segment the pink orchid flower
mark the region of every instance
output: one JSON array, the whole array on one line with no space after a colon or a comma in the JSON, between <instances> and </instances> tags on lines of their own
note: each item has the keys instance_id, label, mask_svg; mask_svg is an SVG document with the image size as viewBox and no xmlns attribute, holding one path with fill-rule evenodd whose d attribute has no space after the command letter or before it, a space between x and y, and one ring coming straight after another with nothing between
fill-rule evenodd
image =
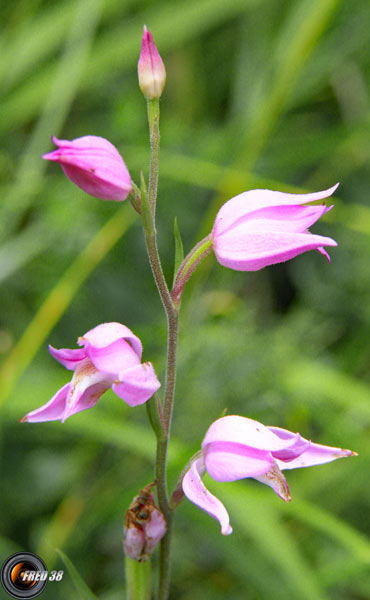
<instances>
[{"instance_id":1,"label":"pink orchid flower","mask_svg":"<svg viewBox=\"0 0 370 600\"><path fill-rule=\"evenodd\" d=\"M148 363L141 364L142 345L139 339L125 326L119 323L112 322L101 324L94 328L78 339L78 343L83 348L75 349L56 349L49 345L51 355L68 369L73 371L71 382L65 385L44 405L23 417L22 421L35 422L58 420L64 421L73 414L91 408L95 405L102 394L110 388L130 406L140 405L148 400L158 389L160 385L152 365Z\"/></svg>"},{"instance_id":2,"label":"pink orchid flower","mask_svg":"<svg viewBox=\"0 0 370 600\"><path fill-rule=\"evenodd\" d=\"M64 172L68 178L87 193L95 197L105 200L124 201L132 189L131 178L123 159L114 145L104 138L96 136L84 136L71 141L65 140L60 140L53 136L52 141L59 149L41 156L45 159L60 163Z\"/></svg>"},{"instance_id":3,"label":"pink orchid flower","mask_svg":"<svg viewBox=\"0 0 370 600\"><path fill-rule=\"evenodd\" d=\"M336 242L331 238L311 234L307 229L332 207L328 207L324 204L304 206L301 204L326 198L333 194L339 183L329 189L317 193L301 194L291 194L263 189L247 191L231 199L223 205L217 214L212 233L213 245L217 260L222 265L235 270L244 271L256 271L266 266L289 260L306 251L315 249L322 253L330 262L330 258L322 246L337 246Z\"/></svg>"},{"instance_id":4,"label":"pink orchid flower","mask_svg":"<svg viewBox=\"0 0 370 600\"><path fill-rule=\"evenodd\" d=\"M284 501L291 501L289 489L281 470L313 466L326 463L342 457L356 455L353 451L313 443L287 430L276 427L268 427L254 420L239 416L226 416L215 421L208 430L202 444L201 456L195 460L183 478L182 487L187 498L220 522L222 534L227 535L232 533L228 514L222 502L208 491L201 479L206 470L214 480L222 482L233 481L250 477L270 486Z\"/></svg>"},{"instance_id":5,"label":"pink orchid flower","mask_svg":"<svg viewBox=\"0 0 370 600\"><path fill-rule=\"evenodd\" d=\"M144 96L149 99L160 98L166 82L166 72L164 64L155 44L151 33L144 24L144 30L143 34L141 51L138 63L138 74L139 86Z\"/></svg>"}]
</instances>

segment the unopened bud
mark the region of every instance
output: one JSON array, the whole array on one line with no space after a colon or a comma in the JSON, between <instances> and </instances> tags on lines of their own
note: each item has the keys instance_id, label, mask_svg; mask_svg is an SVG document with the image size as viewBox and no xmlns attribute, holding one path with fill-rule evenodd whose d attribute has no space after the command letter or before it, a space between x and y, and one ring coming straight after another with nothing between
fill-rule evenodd
<instances>
[{"instance_id":1,"label":"unopened bud","mask_svg":"<svg viewBox=\"0 0 370 600\"><path fill-rule=\"evenodd\" d=\"M60 140L53 136L52 140L59 149L43 155L44 159L59 163L67 177L87 193L95 197L105 200L122 201L126 199L132 187L131 178L126 166L117 149L106 139L96 136L89 135L72 140Z\"/></svg>"},{"instance_id":2,"label":"unopened bud","mask_svg":"<svg viewBox=\"0 0 370 600\"><path fill-rule=\"evenodd\" d=\"M141 51L138 63L138 76L140 88L143 94L147 99L160 98L166 82L166 72L165 67L153 39L151 32L144 26Z\"/></svg>"},{"instance_id":3,"label":"unopened bud","mask_svg":"<svg viewBox=\"0 0 370 600\"><path fill-rule=\"evenodd\" d=\"M155 483L151 483L141 490L138 495L134 498L125 516L124 527L124 547L125 551L129 557L140 562L147 560L166 532L166 523L163 514L154 504L154 497L150 490Z\"/></svg>"}]
</instances>

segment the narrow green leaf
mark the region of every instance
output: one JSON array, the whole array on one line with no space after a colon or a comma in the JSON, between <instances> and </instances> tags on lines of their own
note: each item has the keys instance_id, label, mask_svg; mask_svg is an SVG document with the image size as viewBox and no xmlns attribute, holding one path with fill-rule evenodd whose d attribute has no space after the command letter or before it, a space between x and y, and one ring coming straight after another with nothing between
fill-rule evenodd
<instances>
[{"instance_id":1,"label":"narrow green leaf","mask_svg":"<svg viewBox=\"0 0 370 600\"><path fill-rule=\"evenodd\" d=\"M175 283L176 276L179 268L184 259L184 254L183 245L180 232L178 226L177 216L176 218L175 216L174 225L175 248L174 274L174 278L173 280Z\"/></svg>"},{"instance_id":2,"label":"narrow green leaf","mask_svg":"<svg viewBox=\"0 0 370 600\"><path fill-rule=\"evenodd\" d=\"M57 552L63 561L70 575L73 582L78 593L78 597L82 600L97 600L97 596L92 592L80 575L77 569L65 553L58 549L57 548Z\"/></svg>"}]
</instances>

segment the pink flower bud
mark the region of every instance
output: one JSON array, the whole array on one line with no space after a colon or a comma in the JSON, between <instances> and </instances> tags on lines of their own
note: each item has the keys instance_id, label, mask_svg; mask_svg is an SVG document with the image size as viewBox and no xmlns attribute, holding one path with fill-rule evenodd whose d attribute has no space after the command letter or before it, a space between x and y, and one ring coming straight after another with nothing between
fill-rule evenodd
<instances>
[{"instance_id":1,"label":"pink flower bud","mask_svg":"<svg viewBox=\"0 0 370 600\"><path fill-rule=\"evenodd\" d=\"M132 187L130 175L124 162L117 149L106 139L96 136L84 136L71 141L65 140L60 140L53 136L52 139L58 150L45 154L42 158L60 163L64 172L69 179L90 195L105 200L121 201L126 199Z\"/></svg>"},{"instance_id":2,"label":"pink flower bud","mask_svg":"<svg viewBox=\"0 0 370 600\"><path fill-rule=\"evenodd\" d=\"M153 494L151 492L154 482L141 489L134 499L126 513L124 525L124 547L125 551L129 557L140 562L147 560L166 532L166 523L162 512L155 506Z\"/></svg>"},{"instance_id":3,"label":"pink flower bud","mask_svg":"<svg viewBox=\"0 0 370 600\"><path fill-rule=\"evenodd\" d=\"M151 32L144 26L144 31L142 41L142 46L138 64L138 76L140 88L144 96L148 99L159 98L161 95L165 85L166 79L166 74L165 67L153 39Z\"/></svg>"}]
</instances>

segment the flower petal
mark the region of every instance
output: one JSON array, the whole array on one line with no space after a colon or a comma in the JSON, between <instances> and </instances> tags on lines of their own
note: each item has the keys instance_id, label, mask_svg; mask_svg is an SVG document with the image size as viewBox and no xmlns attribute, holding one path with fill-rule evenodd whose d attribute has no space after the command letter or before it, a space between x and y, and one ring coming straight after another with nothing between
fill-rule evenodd
<instances>
[{"instance_id":1,"label":"flower petal","mask_svg":"<svg viewBox=\"0 0 370 600\"><path fill-rule=\"evenodd\" d=\"M281 469L290 469L313 466L330 462L339 458L356 455L356 453L350 450L327 446L314 443L311 442L307 450L292 460L286 462L279 460L275 460ZM287 440L294 434L284 429L273 427L269 427L270 430L281 438ZM303 437L302 440L307 441Z\"/></svg>"},{"instance_id":2,"label":"flower petal","mask_svg":"<svg viewBox=\"0 0 370 600\"><path fill-rule=\"evenodd\" d=\"M111 387L101 383L92 384L92 382L82 393L79 389L79 393L74 397L75 402L71 406L66 408L61 420L63 422L68 418L73 415L84 410L89 409L95 406L97 402L103 394L105 392Z\"/></svg>"},{"instance_id":3,"label":"flower petal","mask_svg":"<svg viewBox=\"0 0 370 600\"><path fill-rule=\"evenodd\" d=\"M149 521L144 525L145 539L145 544L144 553L150 555L164 535L165 535L167 527L166 522L164 516L160 510L153 508L155 509L151 512Z\"/></svg>"},{"instance_id":4,"label":"flower petal","mask_svg":"<svg viewBox=\"0 0 370 600\"><path fill-rule=\"evenodd\" d=\"M124 549L126 553L131 559L136 560L141 560L144 548L145 542L145 534L143 530L135 525L132 525L128 528L124 527Z\"/></svg>"},{"instance_id":5,"label":"flower petal","mask_svg":"<svg viewBox=\"0 0 370 600\"><path fill-rule=\"evenodd\" d=\"M86 345L86 339L89 345L97 349L99 348L103 348L113 343L122 338L128 342L139 357L141 359L142 351L142 345L140 339L136 336L133 333L128 327L116 322L110 322L101 324L90 330L79 339L79 345Z\"/></svg>"},{"instance_id":6,"label":"flower petal","mask_svg":"<svg viewBox=\"0 0 370 600\"><path fill-rule=\"evenodd\" d=\"M227 228L223 229L222 233L215 233L214 238L221 237L230 231L235 231L241 236L256 232L295 232L300 233L304 232L320 218L324 214L332 208L323 204L304 206L296 205L288 206L282 205L267 207L243 214L236 218L232 224Z\"/></svg>"},{"instance_id":7,"label":"flower petal","mask_svg":"<svg viewBox=\"0 0 370 600\"><path fill-rule=\"evenodd\" d=\"M84 348L78 349L57 349L49 345L49 350L52 356L64 366L70 370L74 370L79 363L87 357L86 352Z\"/></svg>"},{"instance_id":8,"label":"flower petal","mask_svg":"<svg viewBox=\"0 0 370 600\"><path fill-rule=\"evenodd\" d=\"M95 153L99 156L108 154L113 157L121 156L113 144L106 139L99 136L87 135L86 136L82 136L73 140L58 139L56 136L52 136L53 143L60 148L66 148L72 150L86 151ZM49 154L54 154L56 151Z\"/></svg>"},{"instance_id":9,"label":"flower petal","mask_svg":"<svg viewBox=\"0 0 370 600\"><path fill-rule=\"evenodd\" d=\"M271 468L273 461L271 455L268 451L258 450L245 445L231 442L213 442L206 445L203 451L206 468L210 476L217 481L233 481L249 477L255 477L267 473Z\"/></svg>"},{"instance_id":10,"label":"flower petal","mask_svg":"<svg viewBox=\"0 0 370 600\"><path fill-rule=\"evenodd\" d=\"M85 346L86 352L94 366L100 371L112 375L114 379L118 379L118 374L125 368L130 368L140 364L140 359L135 352L132 347L128 342L121 338L109 345L102 348L96 348L90 345Z\"/></svg>"},{"instance_id":11,"label":"flower petal","mask_svg":"<svg viewBox=\"0 0 370 600\"><path fill-rule=\"evenodd\" d=\"M249 229L241 236L240 227L236 229L229 231L224 235L214 240L214 249L218 262L222 265L235 270L246 271L255 271L270 265L289 260L306 251L317 249L323 246L337 246L336 242L330 238L308 233L281 233L269 231L265 232L253 232Z\"/></svg>"},{"instance_id":12,"label":"flower petal","mask_svg":"<svg viewBox=\"0 0 370 600\"><path fill-rule=\"evenodd\" d=\"M229 516L222 502L207 490L202 481L201 478L205 471L203 460L203 458L200 458L193 463L189 470L185 475L183 479L182 485L184 493L189 500L205 511L211 516L218 520L221 526L222 535L228 535L232 533L232 529L229 522Z\"/></svg>"},{"instance_id":13,"label":"flower petal","mask_svg":"<svg viewBox=\"0 0 370 600\"><path fill-rule=\"evenodd\" d=\"M151 363L142 363L121 372L119 376L119 382L114 382L111 389L130 406L137 406L147 401L160 387L160 383L158 380L153 367Z\"/></svg>"},{"instance_id":14,"label":"flower petal","mask_svg":"<svg viewBox=\"0 0 370 600\"><path fill-rule=\"evenodd\" d=\"M40 422L57 420L61 419L65 409L67 397L70 391L71 384L67 383L45 404L39 408L30 412L21 419L22 422Z\"/></svg>"},{"instance_id":15,"label":"flower petal","mask_svg":"<svg viewBox=\"0 0 370 600\"><path fill-rule=\"evenodd\" d=\"M314 193L302 194L293 194L263 189L252 190L242 193L226 202L219 211L216 217L214 229L214 234L217 236L230 227L240 216L262 208L282 205L296 205L324 199L332 195L340 184L338 182L336 185L326 190Z\"/></svg>"},{"instance_id":16,"label":"flower petal","mask_svg":"<svg viewBox=\"0 0 370 600\"><path fill-rule=\"evenodd\" d=\"M326 250L322 247L318 247L317 250L319 252L326 258L329 263L331 262L331 260L330 256Z\"/></svg>"},{"instance_id":17,"label":"flower petal","mask_svg":"<svg viewBox=\"0 0 370 600\"><path fill-rule=\"evenodd\" d=\"M209 428L204 438L202 445L203 452L208 444L215 442L227 442L241 444L258 450L269 451L278 451L295 445L298 434L291 434L290 439L282 439L273 432L272 429L267 427L255 420L236 415L229 415L216 420Z\"/></svg>"},{"instance_id":18,"label":"flower petal","mask_svg":"<svg viewBox=\"0 0 370 600\"><path fill-rule=\"evenodd\" d=\"M96 369L89 359L85 359L78 366L75 371L71 381L69 393L66 402L66 406L61 418L62 422L74 414L93 407L97 402L101 395L111 387L112 381L106 374L102 373Z\"/></svg>"},{"instance_id":19,"label":"flower petal","mask_svg":"<svg viewBox=\"0 0 370 600\"><path fill-rule=\"evenodd\" d=\"M255 477L256 480L269 486L274 490L277 495L285 501L288 502L291 500L291 497L287 483L285 478L276 462L274 462L270 469L267 473L257 477Z\"/></svg>"},{"instance_id":20,"label":"flower petal","mask_svg":"<svg viewBox=\"0 0 370 600\"><path fill-rule=\"evenodd\" d=\"M289 447L279 451L273 451L272 453L273 457L285 462L291 461L299 456L308 450L311 446L311 442L301 437L299 433L295 434L288 432L292 434L291 435L288 439L294 440L294 444Z\"/></svg>"}]
</instances>

